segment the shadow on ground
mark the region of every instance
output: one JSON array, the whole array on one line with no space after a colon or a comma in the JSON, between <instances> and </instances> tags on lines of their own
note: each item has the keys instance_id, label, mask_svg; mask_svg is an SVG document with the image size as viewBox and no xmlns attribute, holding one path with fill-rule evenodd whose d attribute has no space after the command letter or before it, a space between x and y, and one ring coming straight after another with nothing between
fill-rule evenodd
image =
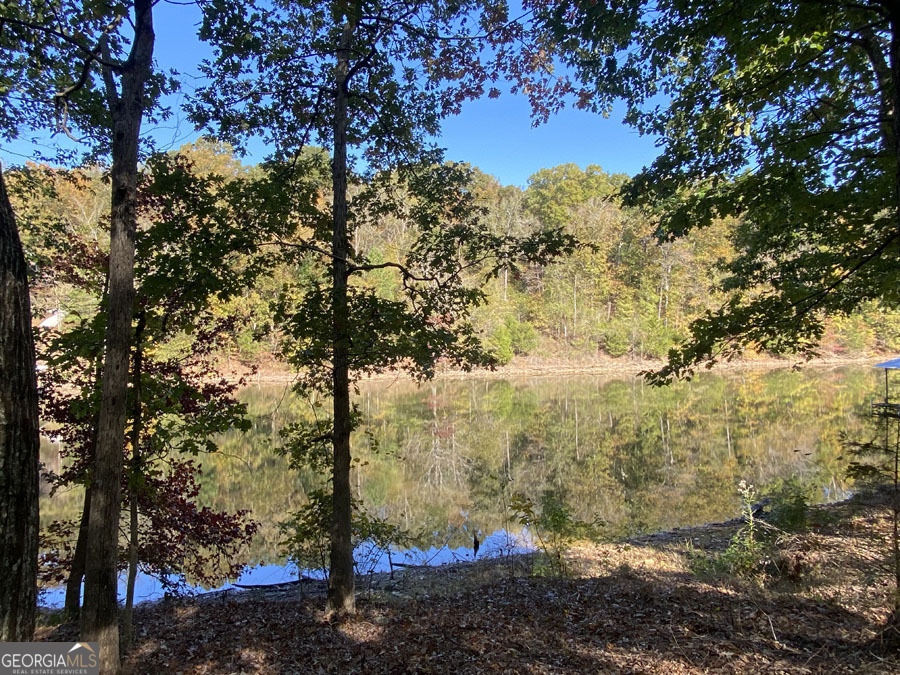
<instances>
[{"instance_id":1,"label":"shadow on ground","mask_svg":"<svg viewBox=\"0 0 900 675\"><path fill-rule=\"evenodd\" d=\"M850 514L839 528L824 527L793 541L808 564L802 585L784 592L734 580L704 580L687 572L685 542L702 535L705 551L722 550L740 522L666 533L625 544L603 545L581 551L583 567L594 575L570 579L518 576L523 571L536 571L532 555L412 571L359 598L357 616L338 624L324 617L322 595L300 595L300 589L201 596L197 599L140 606L135 613L136 641L125 657L125 673L245 674L287 675L313 673L667 673L900 673L900 653L886 651L877 640L888 586L874 590L869 581L874 531L882 532L887 524L877 510ZM42 634L43 640L76 640L74 627L62 626Z\"/></svg>"},{"instance_id":2,"label":"shadow on ground","mask_svg":"<svg viewBox=\"0 0 900 675\"><path fill-rule=\"evenodd\" d=\"M621 567L611 576L580 580L509 579L452 597L424 598L402 604L362 601L358 617L336 624L324 619L318 598L285 602L224 600L190 606L160 606L144 609L138 615L139 639L126 661L130 673L267 673L272 675L302 673L470 673L493 672L550 673L639 672L819 672L823 673L896 672L900 662L877 651L872 644L872 626L862 617L834 605L793 598L787 602L705 584L682 574L647 575Z\"/></svg>"}]
</instances>

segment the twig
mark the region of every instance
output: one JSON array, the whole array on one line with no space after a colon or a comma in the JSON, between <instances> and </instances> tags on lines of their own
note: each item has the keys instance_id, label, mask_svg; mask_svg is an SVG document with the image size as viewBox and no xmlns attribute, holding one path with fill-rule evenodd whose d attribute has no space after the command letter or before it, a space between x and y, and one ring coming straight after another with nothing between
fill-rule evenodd
<instances>
[{"instance_id":1,"label":"twig","mask_svg":"<svg viewBox=\"0 0 900 675\"><path fill-rule=\"evenodd\" d=\"M781 644L777 637L772 620L768 613L763 612L765 615L770 625L770 628L772 632L773 638L777 646L781 647Z\"/></svg>"}]
</instances>

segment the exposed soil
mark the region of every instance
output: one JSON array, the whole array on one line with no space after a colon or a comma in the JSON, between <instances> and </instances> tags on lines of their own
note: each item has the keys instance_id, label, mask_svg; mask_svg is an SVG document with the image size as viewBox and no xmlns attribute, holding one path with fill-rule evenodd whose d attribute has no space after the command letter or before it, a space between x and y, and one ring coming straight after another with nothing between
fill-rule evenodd
<instances>
[{"instance_id":1,"label":"exposed soil","mask_svg":"<svg viewBox=\"0 0 900 675\"><path fill-rule=\"evenodd\" d=\"M889 527L883 498L858 499L813 510L810 529L802 534L778 534L769 575L748 580L698 576L691 571L691 560L723 550L741 525L740 521L664 533L617 544L574 546L566 556L570 577L534 576L543 567L540 556L522 555L428 569L408 568L359 582L358 615L345 621L332 621L324 614L322 589L314 584L213 594L196 598L141 606L135 612L137 642L125 658L126 672L212 674L241 673L593 673L600 672L699 673L703 672L778 673L900 673L900 654L887 648L883 639L892 588L877 566ZM74 639L74 627L41 628L41 640Z\"/></svg>"},{"instance_id":2,"label":"exposed soil","mask_svg":"<svg viewBox=\"0 0 900 675\"><path fill-rule=\"evenodd\" d=\"M494 370L480 369L469 371L454 370L447 368L437 370L435 379L439 380L511 378L520 377L546 377L580 375L637 375L642 372L658 369L663 365L663 361L612 358L600 355L595 358L555 358L531 356L514 358L512 362ZM800 367L836 367L846 365L872 364L885 360L885 356L858 355L850 356L833 355L806 361L787 358L762 357L743 359L717 364L712 370L716 372L731 372L745 370L767 370ZM249 384L288 383L295 381L296 376L286 365L270 359L254 370L236 363L223 368L223 376L234 380L242 378ZM411 381L410 377L402 371L390 371L363 378L360 382Z\"/></svg>"}]
</instances>

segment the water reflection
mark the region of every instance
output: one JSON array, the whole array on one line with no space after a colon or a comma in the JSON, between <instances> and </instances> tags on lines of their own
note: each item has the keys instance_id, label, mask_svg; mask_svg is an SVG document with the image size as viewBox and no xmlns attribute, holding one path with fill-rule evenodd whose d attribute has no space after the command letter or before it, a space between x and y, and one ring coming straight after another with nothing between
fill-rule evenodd
<instances>
[{"instance_id":1,"label":"water reflection","mask_svg":"<svg viewBox=\"0 0 900 675\"><path fill-rule=\"evenodd\" d=\"M735 484L743 478L763 490L792 475L813 484L821 501L839 498L847 488L841 463L840 433L858 431L876 386L874 370L864 367L834 368L700 375L694 381L660 389L648 387L638 378L585 377L443 381L418 388L407 382L379 382L362 385L357 400L367 425L353 436L354 454L363 460L351 476L357 495L370 511L418 535L412 559L418 562L437 550L436 563L471 554L472 537L520 530L509 520L508 501L514 492L536 500L549 488L560 495L575 517L585 520L603 519L608 535L614 537L732 518L739 510ZM242 392L255 422L252 431L222 436L219 454L203 457L202 502L220 510L249 509L262 525L247 554L246 564L262 570L282 569L278 525L303 503L307 491L321 485L322 477L290 471L275 450L281 443L280 430L293 420L312 414L310 402L292 395L284 386L262 385ZM42 502L42 521L80 514L81 494L72 490ZM45 463L59 462L53 445L45 443L42 452Z\"/></svg>"}]
</instances>

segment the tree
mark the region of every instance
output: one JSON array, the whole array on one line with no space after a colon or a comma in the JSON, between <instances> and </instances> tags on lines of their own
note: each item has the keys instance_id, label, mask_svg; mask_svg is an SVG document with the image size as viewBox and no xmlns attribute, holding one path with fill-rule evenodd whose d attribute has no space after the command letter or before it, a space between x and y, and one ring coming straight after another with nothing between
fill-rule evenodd
<instances>
[{"instance_id":1,"label":"tree","mask_svg":"<svg viewBox=\"0 0 900 675\"><path fill-rule=\"evenodd\" d=\"M109 192L97 167L76 171L55 170L30 164L26 167L7 173L10 196L18 213L26 259L31 273L32 302L37 314L45 314L50 310L70 319L62 322L53 332L37 331L38 359L46 359L47 336L66 329L66 322L96 316L98 298L105 296L108 247L108 231L102 218L104 211L108 212ZM65 377L67 385L83 392L89 391L91 402L99 398L99 374L102 361L102 327L89 321L94 330L92 342L80 342L73 351L71 363L79 366L73 371L68 370L69 362L56 364L53 371L45 371L41 377L41 420L56 421L47 408L50 386L57 377ZM80 479L87 487L75 554L67 584L65 611L71 620L78 621L85 560L90 497L89 470ZM96 433L96 410L93 411L81 434L65 439L75 447L84 446L92 462ZM65 406L65 415L76 413ZM84 375L87 381L78 381Z\"/></svg>"},{"instance_id":2,"label":"tree","mask_svg":"<svg viewBox=\"0 0 900 675\"><path fill-rule=\"evenodd\" d=\"M576 165L571 163L547 169L542 169L529 177L529 184L526 194L526 203L529 210L542 222L548 225L563 226L571 222L572 209L587 202L593 198L609 198L627 181L627 176L623 174L609 175L596 165L590 165L583 171Z\"/></svg>"},{"instance_id":3,"label":"tree","mask_svg":"<svg viewBox=\"0 0 900 675\"><path fill-rule=\"evenodd\" d=\"M624 174L609 175L596 165L590 165L583 172L576 164L566 164L547 169L542 169L530 177L525 196L527 208L542 224L563 227L587 244L576 256L547 270L544 276L543 289L549 305L557 316L553 319L559 338L573 339L580 335L579 326L591 313L583 301L579 317L579 297L590 291L595 278L607 275L585 275L591 268L591 260L597 243L588 221L596 220L595 214L600 217L611 206L612 198L627 178ZM593 217L584 218L587 213Z\"/></svg>"},{"instance_id":4,"label":"tree","mask_svg":"<svg viewBox=\"0 0 900 675\"><path fill-rule=\"evenodd\" d=\"M112 67L103 66L103 79L112 125L111 172L112 194L107 316L101 402L99 414L87 546L89 552L85 570L84 603L82 610L82 637L99 641L101 666L105 672L117 672L119 667L119 636L117 590L117 567L119 516L121 505L122 447L124 443L134 295L134 240L137 221L136 208L139 134L146 104L144 90L151 73L154 37L151 1L134 0L134 35L128 59L120 65L121 91L117 90ZM105 57L109 54L102 37L98 44Z\"/></svg>"},{"instance_id":5,"label":"tree","mask_svg":"<svg viewBox=\"0 0 900 675\"><path fill-rule=\"evenodd\" d=\"M232 515L197 505L199 468L187 456L216 452L215 435L233 428L246 429L245 407L233 397L243 381L226 382L215 371L216 360L238 326L233 317L213 315L213 303L229 301L267 269L268 255L257 250L259 214L265 210L268 181L264 175L251 182L231 171L232 179L193 169L192 148L186 147L183 154L150 156L139 186L140 222L136 235L136 322L132 344L130 385L127 411L130 433L120 451L127 462L121 485L126 496L128 547L118 558L118 565L128 569L123 626L128 644L137 567L170 585L169 576L178 574L206 584L238 573L233 556L256 528L243 511ZM93 240L92 229L72 222L72 216L41 198L46 192L74 203L90 200L70 192L72 185L91 195L102 180L89 172L30 167L16 173L15 187L24 206L25 233L35 270L77 291L78 307L68 325L44 334L39 354L49 367L43 378L42 415L63 441L61 453L69 460L62 471L46 472L54 490L80 484L90 491L100 392L97 373L103 343L106 248ZM42 579L50 582L68 577L67 610L78 613L85 546L83 523L54 522L45 534ZM210 158L204 147L203 164L229 166L234 160L226 151ZM73 530L77 530L77 542L72 549Z\"/></svg>"},{"instance_id":6,"label":"tree","mask_svg":"<svg viewBox=\"0 0 900 675\"><path fill-rule=\"evenodd\" d=\"M776 352L815 353L827 314L846 314L870 300L898 305L898 193L900 72L900 10L891 2L808 1L692 2L669 0L656 4L572 2L537 10L556 35L566 60L597 88L589 106L603 111L619 95L629 102L628 120L641 131L661 137L661 155L629 184L626 202L648 206L660 219L659 236L668 240L708 226L717 218L733 216L740 220L733 237L738 253L728 265L723 287L729 294L725 304L692 322L688 341L670 353L668 365L653 376L660 382L689 374L700 364L736 357L746 345Z\"/></svg>"},{"instance_id":7,"label":"tree","mask_svg":"<svg viewBox=\"0 0 900 675\"><path fill-rule=\"evenodd\" d=\"M203 91L194 110L195 118L235 144L253 134L275 146L274 158L285 167L321 173L320 157L303 158L301 151L311 140L331 149L331 209L316 209L307 189L294 201L308 226L302 240L290 243L301 255L328 261L330 275L314 274L302 296L285 298L280 313L295 344L288 357L307 374L300 388L331 393L333 413L308 440L331 444L333 459L332 489L333 497L328 607L339 614L355 611L350 488L351 436L354 418L350 397L353 378L362 373L403 366L423 377L432 375L437 358L446 356L462 365L487 362L464 312L482 299L479 291L464 286L461 271L486 264L489 274L508 262L519 247L509 239L483 233L477 226L465 171L440 164L441 154L427 146L426 138L437 133L441 118L457 110L464 99L483 94L486 83L498 79L502 66L523 73L522 82L543 111L552 110L565 86L546 67L547 55L536 42L514 52L510 44L526 34L521 24L509 20L506 3L464 2L385 3L378 1L235 3L219 0L206 7L202 35L217 47L217 61L207 70L214 83ZM388 215L416 225L419 239L399 259L375 262L349 244L356 224ZM404 299L390 301L351 279L367 273L393 269L402 281ZM534 236L523 248L535 259L558 252L572 244L557 233ZM350 175L356 158L366 162L366 181ZM356 182L361 193L348 200L349 185ZM360 157L348 157L348 148L360 149Z\"/></svg>"},{"instance_id":8,"label":"tree","mask_svg":"<svg viewBox=\"0 0 900 675\"><path fill-rule=\"evenodd\" d=\"M23 4L3 5L0 21L3 31L0 44L10 55L3 65L4 92L3 133L8 138L16 137L23 122L35 128L52 122L57 131L75 139L73 131L84 130L87 138L100 141L93 151L102 155L107 149L111 157L111 190L110 247L104 365L88 533L88 550L82 619L82 638L100 642L100 663L105 673L119 671L119 651L116 565L126 404L133 311L134 243L140 126L156 95L165 87L164 81L154 77L152 66L154 36L151 0L141 0L114 6L96 2L80 3L34 0ZM122 36L121 24L130 12L130 38ZM51 100L46 99L47 90L56 90ZM99 67L100 81L93 75Z\"/></svg>"},{"instance_id":9,"label":"tree","mask_svg":"<svg viewBox=\"0 0 900 675\"><path fill-rule=\"evenodd\" d=\"M3 177L0 172L0 372L4 373L0 381L0 578L4 579L0 593L0 641L31 641L34 632L37 586L39 427L36 373L27 270L15 220Z\"/></svg>"}]
</instances>

